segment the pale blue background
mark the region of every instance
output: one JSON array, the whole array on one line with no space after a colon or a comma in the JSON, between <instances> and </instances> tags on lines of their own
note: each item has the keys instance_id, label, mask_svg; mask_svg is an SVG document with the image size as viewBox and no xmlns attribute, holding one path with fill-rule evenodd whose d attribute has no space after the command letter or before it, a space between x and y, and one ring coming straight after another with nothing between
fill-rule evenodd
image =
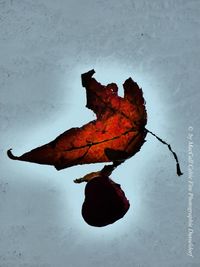
<instances>
[{"instance_id":1,"label":"pale blue background","mask_svg":"<svg viewBox=\"0 0 200 267\"><path fill-rule=\"evenodd\" d=\"M199 120L200 35L200 1L172 0L103 1L95 0L80 1L48 0L0 0L0 120L1 141L0 174L0 267L94 267L177 267L200 266L199 249L199 156L198 152ZM131 204L129 212L123 219L112 225L104 228L93 228L84 223L80 213L83 200L84 184L78 185L73 183L73 179L80 177L91 171L99 170L104 164L74 167L58 172L52 167L8 160L6 150L12 146L14 154L19 155L29 150L52 140L59 134L72 127L79 126L95 118L92 112L85 108L85 90L81 87L80 74L93 68L96 70L96 78L103 83L117 82L122 95L122 84L130 75L143 89L148 111L148 128L170 143L179 156L184 176L180 177L176 176L175 163L167 148L148 134L147 141L139 153L117 169L113 174L113 179L121 184ZM194 126L195 180L193 207L194 229L194 258L187 256L187 144L188 126Z\"/></svg>"}]
</instances>

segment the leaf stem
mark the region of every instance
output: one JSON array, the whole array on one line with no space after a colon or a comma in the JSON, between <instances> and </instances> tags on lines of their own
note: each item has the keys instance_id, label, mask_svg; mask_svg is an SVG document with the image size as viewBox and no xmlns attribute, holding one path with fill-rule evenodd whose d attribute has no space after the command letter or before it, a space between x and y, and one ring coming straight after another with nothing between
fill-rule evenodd
<instances>
[{"instance_id":1,"label":"leaf stem","mask_svg":"<svg viewBox=\"0 0 200 267\"><path fill-rule=\"evenodd\" d=\"M176 162L177 175L180 176L184 174L181 172L180 166L177 155L172 149L170 144L169 144L163 140L155 134L149 130L145 128L147 132L154 136L155 137L162 143L168 146L169 151L170 150L173 155Z\"/></svg>"}]
</instances>

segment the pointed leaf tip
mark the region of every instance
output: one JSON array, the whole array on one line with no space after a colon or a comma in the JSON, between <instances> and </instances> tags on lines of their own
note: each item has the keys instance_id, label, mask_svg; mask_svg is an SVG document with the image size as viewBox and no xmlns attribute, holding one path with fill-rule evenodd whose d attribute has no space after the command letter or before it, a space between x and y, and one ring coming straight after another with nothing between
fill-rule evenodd
<instances>
[{"instance_id":1,"label":"pointed leaf tip","mask_svg":"<svg viewBox=\"0 0 200 267\"><path fill-rule=\"evenodd\" d=\"M12 148L8 150L7 151L7 156L11 159L15 160L19 158L18 157L13 155L11 151L12 149Z\"/></svg>"}]
</instances>

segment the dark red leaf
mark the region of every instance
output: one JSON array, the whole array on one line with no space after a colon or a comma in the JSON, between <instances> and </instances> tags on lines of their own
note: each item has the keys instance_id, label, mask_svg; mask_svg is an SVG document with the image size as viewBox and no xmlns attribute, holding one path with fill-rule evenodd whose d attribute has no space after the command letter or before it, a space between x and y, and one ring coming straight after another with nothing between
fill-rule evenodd
<instances>
[{"instance_id":1,"label":"dark red leaf","mask_svg":"<svg viewBox=\"0 0 200 267\"><path fill-rule=\"evenodd\" d=\"M82 215L84 219L89 225L94 226L101 227L106 225L111 224L120 219L125 215L128 210L130 206L129 202L126 197L120 185L114 182L107 176L97 175L99 176L94 177L86 183L85 192L85 198L84 202L82 206Z\"/></svg>"}]
</instances>

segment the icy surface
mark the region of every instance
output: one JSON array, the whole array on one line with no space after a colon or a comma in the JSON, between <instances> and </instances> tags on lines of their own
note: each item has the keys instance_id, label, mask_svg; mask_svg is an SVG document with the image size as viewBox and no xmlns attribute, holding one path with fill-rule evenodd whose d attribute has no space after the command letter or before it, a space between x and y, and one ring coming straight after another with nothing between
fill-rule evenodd
<instances>
[{"instance_id":1,"label":"icy surface","mask_svg":"<svg viewBox=\"0 0 200 267\"><path fill-rule=\"evenodd\" d=\"M107 1L91 0L85 1L47 0L0 0L0 130L1 134L0 156L0 267L84 267L123 267L184 267L200 265L199 251L199 163L199 149L198 145L199 127L200 27L200 2L181 0L152 1L144 0ZM143 89L148 111L148 128L169 142L178 155L184 176L176 176L175 163L167 148L148 135L145 143L140 152L115 171L112 176L114 180L120 183L130 201L131 207L127 215L120 221L105 228L94 228L87 225L81 217L80 211L83 200L84 185L73 184L73 179L84 176L87 172L99 170L103 164L74 167L58 172L52 167L12 161L6 157L6 150L12 147L14 153L19 155L35 147L51 140L68 128L80 126L94 118L93 113L85 108L85 92L81 85L80 74L93 68L96 70L96 78L103 83L116 82L121 89L125 79L131 76ZM187 216L188 194L188 126L194 127L194 162L193 212L194 226L193 241L194 245L193 258L187 255L187 232L188 220Z\"/></svg>"}]
</instances>

